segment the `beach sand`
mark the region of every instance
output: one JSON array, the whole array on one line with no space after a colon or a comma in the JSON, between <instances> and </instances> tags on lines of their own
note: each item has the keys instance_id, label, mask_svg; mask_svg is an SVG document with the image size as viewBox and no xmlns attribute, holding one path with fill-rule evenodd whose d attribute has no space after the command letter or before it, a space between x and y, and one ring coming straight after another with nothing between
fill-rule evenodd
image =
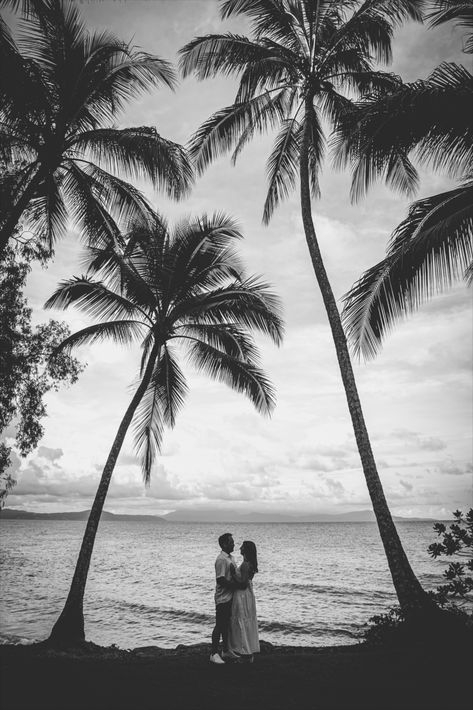
<instances>
[{"instance_id":1,"label":"beach sand","mask_svg":"<svg viewBox=\"0 0 473 710\"><path fill-rule=\"evenodd\" d=\"M127 651L88 644L81 650L58 652L40 645L24 646L0 646L1 676L0 706L2 710L154 710L335 710L464 710L472 708L471 650L424 646L406 649L373 648L363 644L328 648L278 647L262 642L262 651L252 664L229 664L219 666L209 663L210 646L204 644L167 650L149 647Z\"/></svg>"}]
</instances>

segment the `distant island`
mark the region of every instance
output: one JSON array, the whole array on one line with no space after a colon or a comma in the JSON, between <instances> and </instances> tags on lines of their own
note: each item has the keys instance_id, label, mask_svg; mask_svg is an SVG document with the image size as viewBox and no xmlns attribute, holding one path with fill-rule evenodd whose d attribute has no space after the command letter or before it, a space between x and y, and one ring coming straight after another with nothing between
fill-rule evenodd
<instances>
[{"instance_id":1,"label":"distant island","mask_svg":"<svg viewBox=\"0 0 473 710\"><path fill-rule=\"evenodd\" d=\"M36 512L4 508L0 513L0 520L60 520L85 521L88 519L91 510L65 512L43 513L36 513ZM101 517L102 520L111 521L143 521L166 522L162 517L153 515L144 515L114 514L103 510Z\"/></svg>"},{"instance_id":2,"label":"distant island","mask_svg":"<svg viewBox=\"0 0 473 710\"><path fill-rule=\"evenodd\" d=\"M374 512L370 510L355 511L339 514L327 514L321 513L309 515L295 515L280 513L266 513L254 512L243 514L233 510L202 509L200 510L177 510L161 516L153 515L123 514L116 514L105 511L102 514L102 520L119 522L130 521L164 523L170 522L233 523L243 524L248 523L332 523L375 522ZM39 513L8 508L4 508L0 513L0 520L62 520L83 521L87 520L90 510L67 512ZM436 519L426 518L412 518L393 516L395 522L436 522Z\"/></svg>"}]
</instances>

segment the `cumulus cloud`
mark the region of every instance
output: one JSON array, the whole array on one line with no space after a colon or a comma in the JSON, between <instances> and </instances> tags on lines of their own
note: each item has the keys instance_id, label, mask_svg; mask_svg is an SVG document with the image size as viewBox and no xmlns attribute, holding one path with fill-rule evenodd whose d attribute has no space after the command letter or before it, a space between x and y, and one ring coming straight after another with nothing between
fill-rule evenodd
<instances>
[{"instance_id":1,"label":"cumulus cloud","mask_svg":"<svg viewBox=\"0 0 473 710\"><path fill-rule=\"evenodd\" d=\"M37 456L41 458L45 459L53 463L55 462L63 456L63 450L60 448L55 449L44 446L40 446L37 451Z\"/></svg>"}]
</instances>

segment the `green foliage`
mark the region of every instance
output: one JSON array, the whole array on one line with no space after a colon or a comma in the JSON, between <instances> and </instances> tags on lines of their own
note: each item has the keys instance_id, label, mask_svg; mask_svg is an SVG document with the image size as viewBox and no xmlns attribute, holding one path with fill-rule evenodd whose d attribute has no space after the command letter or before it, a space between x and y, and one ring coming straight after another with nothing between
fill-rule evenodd
<instances>
[{"instance_id":1,"label":"green foliage","mask_svg":"<svg viewBox=\"0 0 473 710\"><path fill-rule=\"evenodd\" d=\"M61 385L74 383L83 369L78 360L66 354L59 354L51 359L51 352L70 334L66 324L53 320L33 327L31 320L32 312L22 292L34 258L44 258L44 252L36 247L34 242L23 243L17 242L16 247L8 247L0 261L0 369L2 376L2 385L0 389L0 433L5 434L6 427L15 437L15 446L23 457L35 448L43 433L42 420L46 414L44 397L50 390L58 390ZM5 498L15 483L14 479L7 469L10 464L12 448L2 441L0 445L0 506L4 503Z\"/></svg>"}]
</instances>

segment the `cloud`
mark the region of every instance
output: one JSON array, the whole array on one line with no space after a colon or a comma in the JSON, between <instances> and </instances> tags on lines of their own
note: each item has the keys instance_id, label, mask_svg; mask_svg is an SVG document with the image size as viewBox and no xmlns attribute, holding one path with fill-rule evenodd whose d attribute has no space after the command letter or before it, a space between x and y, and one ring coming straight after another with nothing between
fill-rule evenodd
<instances>
[{"instance_id":1,"label":"cloud","mask_svg":"<svg viewBox=\"0 0 473 710\"><path fill-rule=\"evenodd\" d=\"M445 449L447 446L446 442L438 437L434 437L424 436L417 432L404 429L398 429L392 432L392 436L401 440L404 444L406 442L419 449L430 451L437 451Z\"/></svg>"},{"instance_id":2,"label":"cloud","mask_svg":"<svg viewBox=\"0 0 473 710\"><path fill-rule=\"evenodd\" d=\"M60 448L55 449L44 446L40 446L37 451L37 456L45 459L53 463L55 462L63 456L64 451Z\"/></svg>"},{"instance_id":3,"label":"cloud","mask_svg":"<svg viewBox=\"0 0 473 710\"><path fill-rule=\"evenodd\" d=\"M453 460L449 460L439 465L438 470L440 473L452 476L457 476L469 474L473 473L472 465L471 463L465 464L456 464Z\"/></svg>"}]
</instances>

